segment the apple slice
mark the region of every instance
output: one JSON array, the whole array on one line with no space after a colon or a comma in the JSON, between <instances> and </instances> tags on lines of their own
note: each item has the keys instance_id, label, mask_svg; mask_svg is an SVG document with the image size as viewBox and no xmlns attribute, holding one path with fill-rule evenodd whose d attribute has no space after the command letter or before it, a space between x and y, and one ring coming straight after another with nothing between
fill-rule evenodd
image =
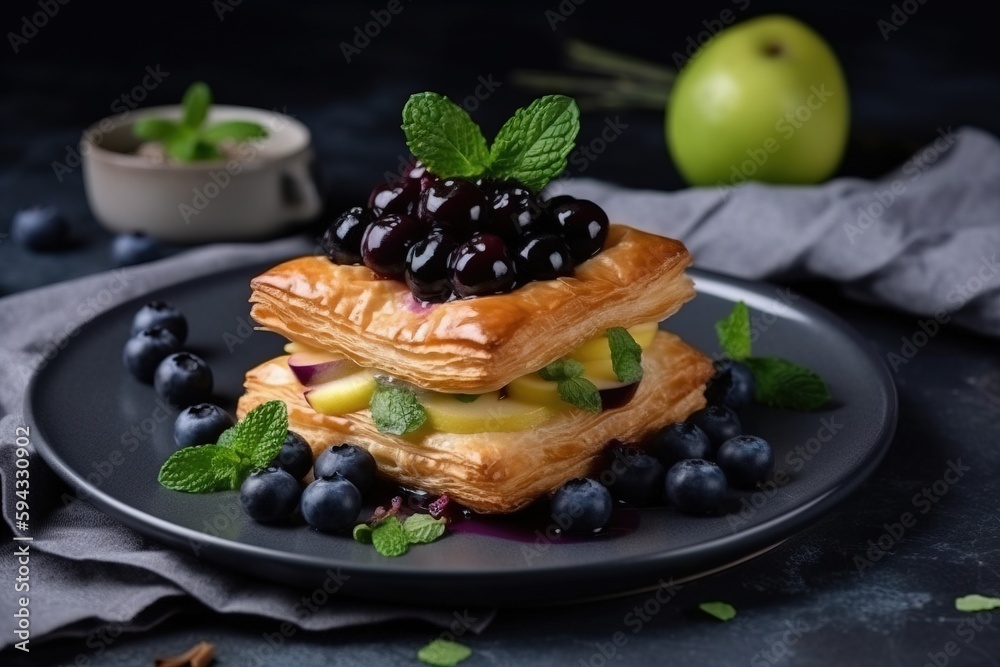
<instances>
[{"instance_id":1,"label":"apple slice","mask_svg":"<svg viewBox=\"0 0 1000 667\"><path fill-rule=\"evenodd\" d=\"M509 397L501 398L499 392L492 392L481 394L473 402L464 402L453 395L434 392L420 395L419 400L427 414L427 425L434 430L449 433L464 434L518 431L528 429L541 423L555 415L555 411L545 406L526 403Z\"/></svg>"},{"instance_id":2,"label":"apple slice","mask_svg":"<svg viewBox=\"0 0 1000 667\"><path fill-rule=\"evenodd\" d=\"M587 341L569 353L567 357L583 362L605 359L610 359L611 354L606 335L602 334ZM647 348L652 342L658 329L658 322L651 322L633 326L627 330L643 350Z\"/></svg>"},{"instance_id":3,"label":"apple slice","mask_svg":"<svg viewBox=\"0 0 1000 667\"><path fill-rule=\"evenodd\" d=\"M315 411L322 414L335 416L347 414L368 408L372 396L377 386L374 371L367 369L362 369L356 372L327 382L309 389L304 394L307 401Z\"/></svg>"},{"instance_id":4,"label":"apple slice","mask_svg":"<svg viewBox=\"0 0 1000 667\"><path fill-rule=\"evenodd\" d=\"M322 384L360 371L361 367L341 356L327 353L297 352L288 357L288 366L302 385L311 386Z\"/></svg>"},{"instance_id":5,"label":"apple slice","mask_svg":"<svg viewBox=\"0 0 1000 667\"><path fill-rule=\"evenodd\" d=\"M556 382L543 380L536 372L515 379L507 387L508 397L527 403L544 406L557 410L563 410L573 407L562 400L558 392L558 386ZM589 362L584 364L585 368L584 377L594 383L599 391L620 389L629 385L604 377L595 377L589 371L589 367L593 364L599 364L603 362ZM599 373L604 374L604 370L602 366ZM610 359L606 363L610 369ZM612 370L611 378L615 377Z\"/></svg>"}]
</instances>

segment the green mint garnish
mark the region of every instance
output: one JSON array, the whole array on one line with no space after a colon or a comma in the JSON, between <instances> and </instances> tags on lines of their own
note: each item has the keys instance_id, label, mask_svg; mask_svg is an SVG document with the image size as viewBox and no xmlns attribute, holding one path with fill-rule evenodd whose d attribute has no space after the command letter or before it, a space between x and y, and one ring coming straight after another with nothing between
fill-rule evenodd
<instances>
[{"instance_id":1,"label":"green mint garnish","mask_svg":"<svg viewBox=\"0 0 1000 667\"><path fill-rule=\"evenodd\" d=\"M751 357L751 340L749 311L744 301L739 301L729 315L715 325L720 344L728 356L747 365L756 380L755 399L759 402L772 407L804 411L816 410L827 403L831 396L827 384L817 373L802 365L776 357Z\"/></svg>"},{"instance_id":2,"label":"green mint garnish","mask_svg":"<svg viewBox=\"0 0 1000 667\"><path fill-rule=\"evenodd\" d=\"M237 489L252 470L264 467L279 453L288 429L287 407L283 401L270 401L256 407L234 426L220 436L218 443L184 448L171 455L163 464L158 475L158 482L167 489L192 493L203 493Z\"/></svg>"},{"instance_id":3,"label":"green mint garnish","mask_svg":"<svg viewBox=\"0 0 1000 667\"><path fill-rule=\"evenodd\" d=\"M407 534L399 520L394 516L389 516L374 527L371 533L372 543L378 553L387 557L394 557L399 556L407 552L409 545L409 540Z\"/></svg>"},{"instance_id":4,"label":"green mint garnish","mask_svg":"<svg viewBox=\"0 0 1000 667\"><path fill-rule=\"evenodd\" d=\"M625 328L615 327L606 331L611 355L612 367L619 382L628 383L635 383L640 381L644 375L641 363L642 357L642 348Z\"/></svg>"},{"instance_id":5,"label":"green mint garnish","mask_svg":"<svg viewBox=\"0 0 1000 667\"><path fill-rule=\"evenodd\" d=\"M144 118L137 121L133 129L135 136L144 141L161 141L168 156L181 161L193 161L219 158L221 154L217 146L222 141L239 141L267 137L267 132L261 125L248 121L223 121L206 127L204 124L212 103L212 96L209 88L204 82L196 82L187 88L182 101L183 114L180 121L157 118Z\"/></svg>"},{"instance_id":6,"label":"green mint garnish","mask_svg":"<svg viewBox=\"0 0 1000 667\"><path fill-rule=\"evenodd\" d=\"M465 403L470 403L474 402L479 398L479 394L455 394L454 397L459 401Z\"/></svg>"},{"instance_id":7,"label":"green mint garnish","mask_svg":"<svg viewBox=\"0 0 1000 667\"><path fill-rule=\"evenodd\" d=\"M486 141L480 129L465 110L444 96L429 92L411 95L403 110L403 129L410 151L440 178L473 177L484 173L489 165L490 155Z\"/></svg>"},{"instance_id":8,"label":"green mint garnish","mask_svg":"<svg viewBox=\"0 0 1000 667\"><path fill-rule=\"evenodd\" d=\"M730 620L736 616L736 609L731 605L724 602L715 601L711 602L706 602L699 604L699 609L712 616L722 621L726 621Z\"/></svg>"},{"instance_id":9,"label":"green mint garnish","mask_svg":"<svg viewBox=\"0 0 1000 667\"><path fill-rule=\"evenodd\" d=\"M516 180L535 190L540 190L565 168L567 156L573 148L579 129L579 109L574 99L561 95L547 95L536 100L527 107L520 109L506 122L497 135L490 150L490 175L501 180Z\"/></svg>"},{"instance_id":10,"label":"green mint garnish","mask_svg":"<svg viewBox=\"0 0 1000 667\"><path fill-rule=\"evenodd\" d=\"M370 401L369 408L376 427L380 432L395 435L405 435L418 429L423 425L427 418L426 412L417 399L413 391L405 387L379 381Z\"/></svg>"},{"instance_id":11,"label":"green mint garnish","mask_svg":"<svg viewBox=\"0 0 1000 667\"><path fill-rule=\"evenodd\" d=\"M518 110L502 127L490 148L480 129L463 109L442 95L426 92L412 95L404 107L402 128L412 154L441 178L462 177L469 178L485 175L502 180L516 180L538 192L565 168L567 156L574 146L579 127L579 109L574 99L560 95L545 96Z\"/></svg>"},{"instance_id":12,"label":"green mint garnish","mask_svg":"<svg viewBox=\"0 0 1000 667\"><path fill-rule=\"evenodd\" d=\"M591 381L583 377L584 367L579 361L568 359L560 359L539 370L538 374L544 380L557 382L557 391L563 401L583 410L594 412L600 412L602 408L599 390Z\"/></svg>"},{"instance_id":13,"label":"green mint garnish","mask_svg":"<svg viewBox=\"0 0 1000 667\"><path fill-rule=\"evenodd\" d=\"M444 518L437 519L427 514L415 514L408 517L402 522L402 526L407 536L409 544L426 544L434 541L444 534L447 522Z\"/></svg>"},{"instance_id":14,"label":"green mint garnish","mask_svg":"<svg viewBox=\"0 0 1000 667\"><path fill-rule=\"evenodd\" d=\"M420 661L432 667L454 667L472 655L472 650L466 646L456 642L439 638L432 641L418 651L417 656Z\"/></svg>"},{"instance_id":15,"label":"green mint garnish","mask_svg":"<svg viewBox=\"0 0 1000 667\"><path fill-rule=\"evenodd\" d=\"M783 359L772 357L749 357L742 360L750 369L754 376L756 386L755 399L760 402L772 407L802 411L816 410L828 402L830 398L829 389L821 377L807 367Z\"/></svg>"},{"instance_id":16,"label":"green mint garnish","mask_svg":"<svg viewBox=\"0 0 1000 667\"><path fill-rule=\"evenodd\" d=\"M363 523L355 526L352 532L353 538L358 542L364 544L372 544L372 537L373 529L367 524Z\"/></svg>"},{"instance_id":17,"label":"green mint garnish","mask_svg":"<svg viewBox=\"0 0 1000 667\"><path fill-rule=\"evenodd\" d=\"M1000 608L1000 598L996 597L987 597L977 594L973 594L955 599L955 607L958 611L971 612L988 611Z\"/></svg>"},{"instance_id":18,"label":"green mint garnish","mask_svg":"<svg viewBox=\"0 0 1000 667\"><path fill-rule=\"evenodd\" d=\"M728 357L734 360L741 361L751 355L751 335L749 315L749 311L744 301L739 301L733 308L728 316L716 323L715 328L721 347Z\"/></svg>"}]
</instances>

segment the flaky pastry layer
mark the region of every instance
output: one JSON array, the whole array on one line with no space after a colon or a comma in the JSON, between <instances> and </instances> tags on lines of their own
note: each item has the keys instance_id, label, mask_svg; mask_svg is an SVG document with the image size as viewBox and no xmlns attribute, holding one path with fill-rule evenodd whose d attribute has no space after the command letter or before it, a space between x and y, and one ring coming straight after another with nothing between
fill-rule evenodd
<instances>
[{"instance_id":1,"label":"flaky pastry layer","mask_svg":"<svg viewBox=\"0 0 1000 667\"><path fill-rule=\"evenodd\" d=\"M682 273L692 260L682 242L619 225L612 225L604 251L578 266L573 277L531 283L508 294L426 305L416 301L402 281L377 279L366 266L337 266L323 256L300 257L277 266L252 279L251 316L262 328L279 333L290 340L343 355L363 367L378 368L420 387L445 392L484 392L498 389L518 377L547 365L589 339L614 326L626 327L667 318L695 295L692 281Z\"/></svg>"},{"instance_id":2,"label":"flaky pastry layer","mask_svg":"<svg viewBox=\"0 0 1000 667\"><path fill-rule=\"evenodd\" d=\"M365 448L375 457L380 475L405 486L448 496L481 514L514 512L558 488L570 478L597 474L605 444L610 441L639 442L664 425L680 421L705 404L704 385L713 372L711 360L673 334L660 331L643 354L644 376L632 400L622 407L595 414L570 408L536 428L516 432L461 434L421 431L402 437L380 433L375 427L368 410L337 417L316 413L303 398L303 389L287 366L287 355L272 359L246 373L245 390L237 409L241 418L255 406L276 398L288 405L290 429L305 437L317 455L329 446L349 442Z\"/></svg>"}]
</instances>

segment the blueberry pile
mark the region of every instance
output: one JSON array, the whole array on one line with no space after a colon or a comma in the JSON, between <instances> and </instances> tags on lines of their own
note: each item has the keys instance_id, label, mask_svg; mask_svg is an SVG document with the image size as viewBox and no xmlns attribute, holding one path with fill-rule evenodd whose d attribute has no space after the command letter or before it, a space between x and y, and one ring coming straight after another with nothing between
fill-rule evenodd
<instances>
[{"instance_id":1,"label":"blueberry pile","mask_svg":"<svg viewBox=\"0 0 1000 667\"><path fill-rule=\"evenodd\" d=\"M382 278L404 281L416 298L426 302L442 302L457 298L507 293L531 281L573 276L574 268L602 250L610 223L604 211L592 202L563 195L544 201L518 182L498 182L485 179L437 178L419 162L415 162L395 181L379 185L371 193L366 207L353 207L334 220L319 241L328 258L336 264L365 265Z\"/></svg>"},{"instance_id":2,"label":"blueberry pile","mask_svg":"<svg viewBox=\"0 0 1000 667\"><path fill-rule=\"evenodd\" d=\"M162 301L153 301L143 306L133 318L130 337L123 348L123 364L140 381L153 384L158 395L173 406L184 408L205 402L211 395L213 388L213 374L205 361L198 356L182 349L188 333L187 318L175 307Z\"/></svg>"},{"instance_id":3,"label":"blueberry pile","mask_svg":"<svg viewBox=\"0 0 1000 667\"><path fill-rule=\"evenodd\" d=\"M774 453L769 443L760 437L743 434L737 410L751 404L755 388L752 374L744 364L727 360L715 363L716 372L706 388L707 406L689 416L686 421L668 425L653 435L645 448L617 444L610 449L607 466L597 479L583 478L571 480L558 489L550 502L550 517L565 531L579 533L594 533L604 528L610 517L613 500L635 505L650 505L664 500L685 513L702 515L716 512L726 499L729 488L752 488L768 480L774 471Z\"/></svg>"}]
</instances>

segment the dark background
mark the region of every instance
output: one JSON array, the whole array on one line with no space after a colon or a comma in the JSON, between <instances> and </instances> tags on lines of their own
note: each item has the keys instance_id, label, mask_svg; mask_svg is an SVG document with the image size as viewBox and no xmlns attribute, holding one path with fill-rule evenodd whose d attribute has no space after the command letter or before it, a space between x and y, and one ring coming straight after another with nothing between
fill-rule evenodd
<instances>
[{"instance_id":1,"label":"dark background","mask_svg":"<svg viewBox=\"0 0 1000 667\"><path fill-rule=\"evenodd\" d=\"M6 232L14 210L35 203L56 203L69 214L81 244L71 251L34 256L0 241L0 295L111 267L108 236L88 214L79 169L59 181L50 166L76 145L82 128L111 113L114 100L140 83L148 65L170 73L141 105L176 103L191 80L207 80L220 103L276 108L296 116L311 128L331 211L360 202L405 151L398 113L410 93L429 89L460 99L472 93L482 76L502 83L473 115L490 137L513 110L537 96L508 82L514 68L560 69L563 40L575 37L666 64L727 7L741 18L787 11L823 33L841 59L852 97L852 130L847 154L837 176L870 178L885 173L948 126L974 125L1000 133L1000 56L995 19L975 5L952 2L757 3L677 3L583 2L552 31L545 13L560 3L441 3L401 0L404 10L348 65L338 45L388 3L242 2L220 16L212 3L88 3L71 0L14 55L6 36L0 52L0 234ZM824 520L756 561L688 587L609 664L924 664L953 639L965 617L954 611L953 599L967 593L1000 594L1000 523L996 509L1000 410L1000 362L994 342L950 328L895 376L901 397L901 425L894 447L872 479ZM463 637L477 652L466 664L586 664L645 595L572 607L526 611L504 610L482 637ZM209 638L219 643L220 664L245 664L271 625L189 609L159 631L113 643L102 664L148 664L151 657ZM414 651L438 631L416 624L313 635L300 633L276 664L415 664ZM619 115L631 128L584 174L634 187L672 190L683 187L665 151L662 111L624 111ZM957 487L876 566L859 574L853 563L902 511L956 456L976 464L975 479ZM831 286L805 283L795 286L851 321L883 356L916 327L914 318L845 302ZM999 664L1000 622L992 621L948 665ZM703 599L725 599L738 606L739 618L723 626L691 610ZM33 650L33 664L68 663L83 646L66 641ZM1 32L21 31L21 17L38 11L37 2L6 1L0 15ZM781 639L787 623L809 626L789 654L770 662L761 652ZM885 40L877 22L890 19L896 5L913 14ZM584 114L580 143L600 133L605 112Z\"/></svg>"}]
</instances>

